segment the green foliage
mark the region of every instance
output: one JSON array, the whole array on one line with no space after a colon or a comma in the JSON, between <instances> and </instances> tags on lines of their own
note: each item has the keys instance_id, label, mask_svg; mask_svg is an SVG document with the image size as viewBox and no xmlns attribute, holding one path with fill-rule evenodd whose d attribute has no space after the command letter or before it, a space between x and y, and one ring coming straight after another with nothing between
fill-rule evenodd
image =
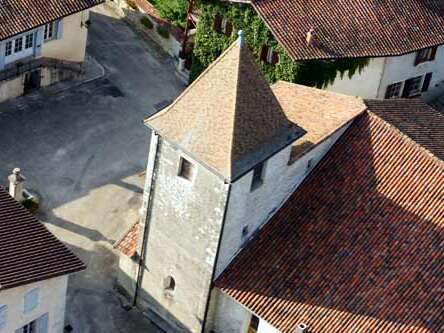
<instances>
[{"instance_id":1,"label":"green foliage","mask_svg":"<svg viewBox=\"0 0 444 333\"><path fill-rule=\"evenodd\" d=\"M201 12L196 35L196 43L193 56L193 66L191 70L191 80L193 80L226 49L229 45L237 39L237 30L243 30L249 46L256 57L266 78L270 82L281 80L322 88L332 83L335 79L338 73L342 76L347 72L350 77L359 72L368 64L368 59L351 59L329 60L293 61L276 41L262 20L250 5L242 4L229 4L219 1L202 0L200 6ZM231 37L214 31L214 22L216 15L220 15L232 23L234 28ZM259 60L263 44L272 47L279 55L279 63L272 65Z\"/></svg>"},{"instance_id":2,"label":"green foliage","mask_svg":"<svg viewBox=\"0 0 444 333\"><path fill-rule=\"evenodd\" d=\"M158 11L160 16L170 22L174 25L184 28L186 24L186 16L188 4L188 0L152 0L150 1Z\"/></svg>"},{"instance_id":3,"label":"green foliage","mask_svg":"<svg viewBox=\"0 0 444 333\"><path fill-rule=\"evenodd\" d=\"M149 18L145 16L140 19L141 24L147 28L148 29L152 29L153 27L153 23L148 19Z\"/></svg>"},{"instance_id":4,"label":"green foliage","mask_svg":"<svg viewBox=\"0 0 444 333\"><path fill-rule=\"evenodd\" d=\"M157 25L157 33L162 37L166 39L168 39L170 35L170 33L168 27L159 25L158 27Z\"/></svg>"}]
</instances>

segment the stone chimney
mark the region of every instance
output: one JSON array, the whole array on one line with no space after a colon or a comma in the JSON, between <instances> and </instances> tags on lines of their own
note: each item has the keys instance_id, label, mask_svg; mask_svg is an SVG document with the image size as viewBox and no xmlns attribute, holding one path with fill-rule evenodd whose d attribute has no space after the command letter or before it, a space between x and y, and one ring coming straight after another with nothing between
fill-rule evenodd
<instances>
[{"instance_id":1,"label":"stone chimney","mask_svg":"<svg viewBox=\"0 0 444 333\"><path fill-rule=\"evenodd\" d=\"M9 182L9 194L16 200L20 202L24 199L23 195L24 185L26 179L21 173L21 172L20 168L14 168L13 172L12 173L8 178Z\"/></svg>"},{"instance_id":2,"label":"stone chimney","mask_svg":"<svg viewBox=\"0 0 444 333\"><path fill-rule=\"evenodd\" d=\"M316 32L314 28L311 28L307 33L306 38L307 46L316 46L317 44L317 39Z\"/></svg>"}]
</instances>

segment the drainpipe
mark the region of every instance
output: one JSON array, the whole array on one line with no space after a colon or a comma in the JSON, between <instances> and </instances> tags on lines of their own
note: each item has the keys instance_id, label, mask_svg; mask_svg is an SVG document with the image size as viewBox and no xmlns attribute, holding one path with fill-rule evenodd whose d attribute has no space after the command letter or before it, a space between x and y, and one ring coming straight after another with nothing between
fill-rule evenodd
<instances>
[{"instance_id":1,"label":"drainpipe","mask_svg":"<svg viewBox=\"0 0 444 333\"><path fill-rule=\"evenodd\" d=\"M142 210L141 208L141 223L138 229L143 231L139 238L138 243L138 248L137 253L139 254L138 258L138 268L136 278L136 283L133 301L133 306L136 306L138 294L142 283L143 275L145 264L146 250L149 232L150 216L150 211L153 200L155 180L158 162L158 158L157 156L159 144L159 136L153 131L152 133L150 147L149 156L147 165L145 187Z\"/></svg>"}]
</instances>

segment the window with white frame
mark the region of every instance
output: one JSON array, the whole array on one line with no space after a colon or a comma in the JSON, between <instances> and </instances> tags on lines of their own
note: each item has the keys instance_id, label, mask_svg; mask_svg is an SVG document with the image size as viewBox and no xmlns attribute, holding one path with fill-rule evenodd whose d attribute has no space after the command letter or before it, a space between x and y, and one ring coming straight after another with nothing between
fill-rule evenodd
<instances>
[{"instance_id":1,"label":"window with white frame","mask_svg":"<svg viewBox=\"0 0 444 333\"><path fill-rule=\"evenodd\" d=\"M273 50L273 48L269 46L265 45L263 45L261 52L260 59L265 62L269 64L276 65L279 61L279 54Z\"/></svg>"},{"instance_id":2,"label":"window with white frame","mask_svg":"<svg viewBox=\"0 0 444 333\"><path fill-rule=\"evenodd\" d=\"M403 95L403 97L411 97L419 95L421 92L423 77L424 76L418 76L405 81Z\"/></svg>"},{"instance_id":3,"label":"window with white frame","mask_svg":"<svg viewBox=\"0 0 444 333\"><path fill-rule=\"evenodd\" d=\"M23 49L23 37L19 37L15 39L14 40L14 53L18 53L22 51Z\"/></svg>"},{"instance_id":4,"label":"window with white frame","mask_svg":"<svg viewBox=\"0 0 444 333\"><path fill-rule=\"evenodd\" d=\"M15 333L48 333L48 314L45 314L40 317L34 320L23 326L15 331Z\"/></svg>"},{"instance_id":5,"label":"window with white frame","mask_svg":"<svg viewBox=\"0 0 444 333\"><path fill-rule=\"evenodd\" d=\"M7 319L7 306L5 305L0 305L0 330L5 327L6 327Z\"/></svg>"},{"instance_id":6,"label":"window with white frame","mask_svg":"<svg viewBox=\"0 0 444 333\"><path fill-rule=\"evenodd\" d=\"M25 49L28 49L33 47L34 43L34 33L30 33L25 36Z\"/></svg>"},{"instance_id":7,"label":"window with white frame","mask_svg":"<svg viewBox=\"0 0 444 333\"><path fill-rule=\"evenodd\" d=\"M12 50L13 42L12 40L8 41L7 40L5 47L5 56L10 56L12 54Z\"/></svg>"},{"instance_id":8,"label":"window with white frame","mask_svg":"<svg viewBox=\"0 0 444 333\"><path fill-rule=\"evenodd\" d=\"M55 22L51 22L45 25L44 30L44 41L49 41L55 38L56 36L57 21L53 21Z\"/></svg>"},{"instance_id":9,"label":"window with white frame","mask_svg":"<svg viewBox=\"0 0 444 333\"><path fill-rule=\"evenodd\" d=\"M39 302L39 294L40 292L39 288L34 288L26 293L24 296L24 314L29 313L34 310L38 306Z\"/></svg>"},{"instance_id":10,"label":"window with white frame","mask_svg":"<svg viewBox=\"0 0 444 333\"><path fill-rule=\"evenodd\" d=\"M387 87L385 98L388 99L398 98L401 96L402 88L404 83L402 82L398 82L392 84Z\"/></svg>"}]
</instances>

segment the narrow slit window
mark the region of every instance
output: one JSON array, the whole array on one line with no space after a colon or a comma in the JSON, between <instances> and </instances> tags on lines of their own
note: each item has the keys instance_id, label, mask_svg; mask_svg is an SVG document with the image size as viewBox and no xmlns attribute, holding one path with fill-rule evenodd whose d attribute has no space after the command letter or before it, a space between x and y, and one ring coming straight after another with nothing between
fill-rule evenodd
<instances>
[{"instance_id":1,"label":"narrow slit window","mask_svg":"<svg viewBox=\"0 0 444 333\"><path fill-rule=\"evenodd\" d=\"M248 333L256 333L258 330L259 325L259 321L260 321L258 317L254 315L252 315L251 318L248 330Z\"/></svg>"},{"instance_id":2,"label":"narrow slit window","mask_svg":"<svg viewBox=\"0 0 444 333\"><path fill-rule=\"evenodd\" d=\"M252 181L251 186L251 190L253 190L259 187L263 184L264 168L264 163L260 163L254 168L253 173Z\"/></svg>"},{"instance_id":3,"label":"narrow slit window","mask_svg":"<svg viewBox=\"0 0 444 333\"><path fill-rule=\"evenodd\" d=\"M188 180L192 180L194 173L194 165L189 161L184 158L181 158L180 160L179 171L178 175L183 178L187 179Z\"/></svg>"}]
</instances>

